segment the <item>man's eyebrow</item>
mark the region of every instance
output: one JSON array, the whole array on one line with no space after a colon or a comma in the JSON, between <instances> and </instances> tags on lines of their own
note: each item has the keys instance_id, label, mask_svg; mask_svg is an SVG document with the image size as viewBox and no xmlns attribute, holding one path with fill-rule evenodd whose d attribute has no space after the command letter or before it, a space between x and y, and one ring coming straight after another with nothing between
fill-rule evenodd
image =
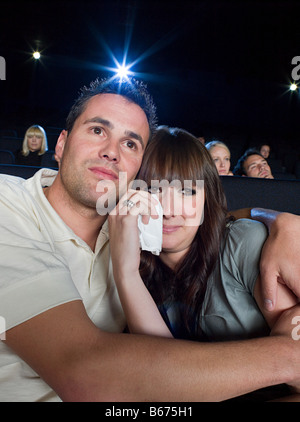
<instances>
[{"instance_id":1,"label":"man's eyebrow","mask_svg":"<svg viewBox=\"0 0 300 422\"><path fill-rule=\"evenodd\" d=\"M114 129L114 125L109 121L100 117L93 117L84 121L84 124L94 123L98 123L103 125L109 128L110 129ZM141 136L138 134L132 131L125 131L124 133L126 137L127 136L136 140L141 144L143 150L145 147L145 145L143 140Z\"/></svg>"},{"instance_id":2,"label":"man's eyebrow","mask_svg":"<svg viewBox=\"0 0 300 422\"><path fill-rule=\"evenodd\" d=\"M141 136L138 134L134 132L130 131L125 131L125 135L136 140L141 144L143 150L145 147L144 142Z\"/></svg>"},{"instance_id":3,"label":"man's eyebrow","mask_svg":"<svg viewBox=\"0 0 300 422\"><path fill-rule=\"evenodd\" d=\"M100 117L95 117L88 119L85 122L84 120L84 124L93 123L98 123L103 125L111 129L115 128L114 127L113 124L109 121Z\"/></svg>"}]
</instances>

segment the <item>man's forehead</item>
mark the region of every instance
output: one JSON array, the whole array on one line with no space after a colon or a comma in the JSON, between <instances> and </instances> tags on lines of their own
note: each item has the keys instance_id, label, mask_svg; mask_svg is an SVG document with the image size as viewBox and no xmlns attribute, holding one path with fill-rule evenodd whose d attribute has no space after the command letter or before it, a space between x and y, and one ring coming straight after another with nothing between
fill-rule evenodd
<instances>
[{"instance_id":1,"label":"man's forehead","mask_svg":"<svg viewBox=\"0 0 300 422\"><path fill-rule=\"evenodd\" d=\"M86 105L85 110L91 107L96 107L100 106L104 108L113 107L121 104L126 107L127 105L130 106L136 107L139 109L145 114L143 110L139 105L132 101L128 98L124 96L119 94L109 93L101 93L95 95L88 100L87 101Z\"/></svg>"},{"instance_id":2,"label":"man's forehead","mask_svg":"<svg viewBox=\"0 0 300 422\"><path fill-rule=\"evenodd\" d=\"M262 157L258 155L252 154L254 155L249 156L246 160L246 165L248 166L254 163L261 162L261 161L265 161L266 160Z\"/></svg>"},{"instance_id":3,"label":"man's forehead","mask_svg":"<svg viewBox=\"0 0 300 422\"><path fill-rule=\"evenodd\" d=\"M98 94L90 98L86 103L84 109L81 114L74 123L80 126L84 125L88 122L101 123L112 129L117 128L120 122L120 116L124 121L124 125L128 125L127 132L137 133L137 136L144 138L144 144L148 141L150 130L149 123L146 114L142 108L137 104L123 96L123 95L102 93L103 94ZM127 104L132 109L127 113L125 108Z\"/></svg>"},{"instance_id":4,"label":"man's forehead","mask_svg":"<svg viewBox=\"0 0 300 422\"><path fill-rule=\"evenodd\" d=\"M127 98L121 95L117 94L105 93L101 93L103 94L98 94L90 98L87 102L84 110L82 114L96 111L111 113L113 116L114 114L120 112L120 115L125 108L131 108L131 113L134 108L136 112L140 112L144 118L149 128L149 124L147 116L141 106ZM129 118L130 114L127 115Z\"/></svg>"}]
</instances>

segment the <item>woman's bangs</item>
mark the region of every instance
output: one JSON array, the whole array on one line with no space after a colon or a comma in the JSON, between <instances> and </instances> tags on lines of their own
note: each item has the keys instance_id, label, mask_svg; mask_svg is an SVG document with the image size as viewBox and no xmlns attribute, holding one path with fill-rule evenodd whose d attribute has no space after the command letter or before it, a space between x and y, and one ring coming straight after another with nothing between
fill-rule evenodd
<instances>
[{"instance_id":1,"label":"woman's bangs","mask_svg":"<svg viewBox=\"0 0 300 422\"><path fill-rule=\"evenodd\" d=\"M39 131L41 130L37 128L33 128L31 129L27 132L27 136L40 136L42 137L43 135L41 131Z\"/></svg>"},{"instance_id":2,"label":"woman's bangs","mask_svg":"<svg viewBox=\"0 0 300 422\"><path fill-rule=\"evenodd\" d=\"M149 186L152 180L157 180L159 181L166 180L170 182L178 180L184 185L184 181L192 181L195 185L197 180L202 180L203 176L203 171L201 171L201 163L196 158L200 156L197 154L190 155L184 151L172 148L165 151L163 150L152 152L141 176Z\"/></svg>"}]
</instances>

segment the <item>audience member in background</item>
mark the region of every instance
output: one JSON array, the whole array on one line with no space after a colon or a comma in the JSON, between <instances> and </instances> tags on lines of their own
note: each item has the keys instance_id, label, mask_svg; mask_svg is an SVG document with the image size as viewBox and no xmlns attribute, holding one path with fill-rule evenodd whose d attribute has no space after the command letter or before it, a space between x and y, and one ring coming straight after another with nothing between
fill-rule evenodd
<instances>
[{"instance_id":1,"label":"audience member in background","mask_svg":"<svg viewBox=\"0 0 300 422\"><path fill-rule=\"evenodd\" d=\"M208 150L210 153L214 161L219 174L220 175L233 175L233 174L230 170L231 161L230 160L231 158L231 154L229 149L226 144L222 142L215 140L217 141L212 141L208 143L205 145Z\"/></svg>"},{"instance_id":2,"label":"audience member in background","mask_svg":"<svg viewBox=\"0 0 300 422\"><path fill-rule=\"evenodd\" d=\"M39 125L33 125L27 129L24 137L22 149L16 152L16 159L15 163L19 165L41 166L42 157L44 153L48 150L47 137L44 129Z\"/></svg>"},{"instance_id":3,"label":"audience member in background","mask_svg":"<svg viewBox=\"0 0 300 422\"><path fill-rule=\"evenodd\" d=\"M204 146L205 144L205 138L203 136L199 136L201 137L198 137L198 139Z\"/></svg>"},{"instance_id":4,"label":"audience member in background","mask_svg":"<svg viewBox=\"0 0 300 422\"><path fill-rule=\"evenodd\" d=\"M255 149L248 149L239 159L236 165L233 170L233 175L253 177L259 178L274 179L269 165L266 159L262 156L260 152Z\"/></svg>"},{"instance_id":5,"label":"audience member in background","mask_svg":"<svg viewBox=\"0 0 300 422\"><path fill-rule=\"evenodd\" d=\"M266 144L261 144L259 148L258 149L260 153L265 159L269 158L270 154L270 146Z\"/></svg>"}]
</instances>

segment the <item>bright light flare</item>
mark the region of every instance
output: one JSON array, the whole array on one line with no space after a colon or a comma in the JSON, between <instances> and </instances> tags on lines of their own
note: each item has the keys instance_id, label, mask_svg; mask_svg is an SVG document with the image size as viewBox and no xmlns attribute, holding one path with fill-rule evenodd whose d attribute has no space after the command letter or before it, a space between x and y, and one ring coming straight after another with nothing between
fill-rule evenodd
<instances>
[{"instance_id":1,"label":"bright light flare","mask_svg":"<svg viewBox=\"0 0 300 422\"><path fill-rule=\"evenodd\" d=\"M293 83L290 85L290 90L292 91L296 91L298 87L297 84Z\"/></svg>"},{"instance_id":2,"label":"bright light flare","mask_svg":"<svg viewBox=\"0 0 300 422\"><path fill-rule=\"evenodd\" d=\"M123 79L128 78L129 72L130 74L129 70L130 66L120 65L118 63L118 69L116 69L116 73L119 78Z\"/></svg>"},{"instance_id":3,"label":"bright light flare","mask_svg":"<svg viewBox=\"0 0 300 422\"><path fill-rule=\"evenodd\" d=\"M37 51L36 50L33 54L33 58L37 60L39 60L41 56L41 54Z\"/></svg>"}]
</instances>

